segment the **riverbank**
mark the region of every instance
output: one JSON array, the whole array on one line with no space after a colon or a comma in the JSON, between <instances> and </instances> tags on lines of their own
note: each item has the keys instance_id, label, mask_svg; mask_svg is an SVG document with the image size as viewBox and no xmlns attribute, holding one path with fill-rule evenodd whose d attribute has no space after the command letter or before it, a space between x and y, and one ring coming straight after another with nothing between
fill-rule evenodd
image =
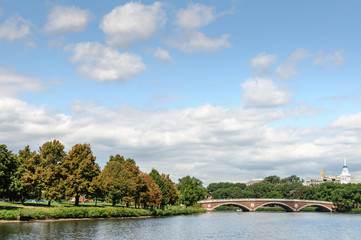
<instances>
[{"instance_id":1,"label":"riverbank","mask_svg":"<svg viewBox=\"0 0 361 240\"><path fill-rule=\"evenodd\" d=\"M178 206L173 206L169 207L164 210L158 209L144 209L120 207L93 207L84 206L80 207L55 207L51 208L41 207L33 207L19 208L21 207L10 209L0 210L0 219L2 222L7 221L21 221L44 220L73 219L87 219L110 218L132 218L165 216L193 214L206 212L206 209L191 207L185 208Z\"/></svg>"}]
</instances>

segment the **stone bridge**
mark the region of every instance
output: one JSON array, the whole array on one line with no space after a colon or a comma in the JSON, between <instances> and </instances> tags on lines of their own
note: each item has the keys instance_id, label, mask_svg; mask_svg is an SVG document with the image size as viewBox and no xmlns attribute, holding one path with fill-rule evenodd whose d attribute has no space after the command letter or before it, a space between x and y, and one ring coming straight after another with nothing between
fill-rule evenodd
<instances>
[{"instance_id":1,"label":"stone bridge","mask_svg":"<svg viewBox=\"0 0 361 240\"><path fill-rule=\"evenodd\" d=\"M284 208L288 212L297 212L306 207L318 207L322 211L332 212L335 208L332 202L322 201L309 200L289 199L210 199L197 202L203 205L201 206L209 211L211 211L220 206L227 205L231 205L240 207L244 211L256 211L258 208L268 206L278 206Z\"/></svg>"}]
</instances>

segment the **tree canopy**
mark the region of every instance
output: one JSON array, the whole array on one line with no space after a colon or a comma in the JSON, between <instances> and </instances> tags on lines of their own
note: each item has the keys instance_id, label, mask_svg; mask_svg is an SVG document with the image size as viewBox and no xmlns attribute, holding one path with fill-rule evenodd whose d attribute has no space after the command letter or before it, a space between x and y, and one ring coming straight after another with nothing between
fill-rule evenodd
<instances>
[{"instance_id":1,"label":"tree canopy","mask_svg":"<svg viewBox=\"0 0 361 240\"><path fill-rule=\"evenodd\" d=\"M177 186L180 191L181 195L180 202L186 206L190 206L194 204L199 201L204 199L206 195L206 190L202 185L202 181L194 177L187 176L180 179L179 180L179 184L178 182Z\"/></svg>"}]
</instances>

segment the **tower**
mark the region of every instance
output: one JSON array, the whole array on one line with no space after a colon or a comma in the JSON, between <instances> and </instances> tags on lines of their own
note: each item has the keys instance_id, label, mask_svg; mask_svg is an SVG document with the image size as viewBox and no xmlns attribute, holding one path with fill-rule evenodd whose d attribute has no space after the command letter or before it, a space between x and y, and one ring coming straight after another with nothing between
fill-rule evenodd
<instances>
[{"instance_id":1,"label":"tower","mask_svg":"<svg viewBox=\"0 0 361 240\"><path fill-rule=\"evenodd\" d=\"M342 184L346 184L351 182L351 176L348 170L347 163L346 165L346 160L344 157L344 163L341 175L339 176L340 178L340 183Z\"/></svg>"}]
</instances>

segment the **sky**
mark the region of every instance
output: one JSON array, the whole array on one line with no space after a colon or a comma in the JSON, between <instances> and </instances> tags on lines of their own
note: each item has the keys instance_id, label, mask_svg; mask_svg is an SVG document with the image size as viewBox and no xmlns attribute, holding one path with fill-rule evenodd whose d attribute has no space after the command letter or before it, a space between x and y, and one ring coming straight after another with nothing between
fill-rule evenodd
<instances>
[{"instance_id":1,"label":"sky","mask_svg":"<svg viewBox=\"0 0 361 240\"><path fill-rule=\"evenodd\" d=\"M230 181L237 182L274 175L285 177L295 174L302 178L317 177L320 169L325 169L327 174L340 174L345 157L352 177L361 178L361 14L361 2L357 0L308 0L300 1L276 0L140 1L104 0L100 1L36 0L32 1L0 0L0 142L16 153L27 145L36 150L47 141L56 139L63 143L67 152L77 143L89 143L100 167L104 167L110 155L118 154L134 159L142 171L148 172L153 168L170 175L175 182L187 175L199 178L206 185L212 182Z\"/></svg>"}]
</instances>

